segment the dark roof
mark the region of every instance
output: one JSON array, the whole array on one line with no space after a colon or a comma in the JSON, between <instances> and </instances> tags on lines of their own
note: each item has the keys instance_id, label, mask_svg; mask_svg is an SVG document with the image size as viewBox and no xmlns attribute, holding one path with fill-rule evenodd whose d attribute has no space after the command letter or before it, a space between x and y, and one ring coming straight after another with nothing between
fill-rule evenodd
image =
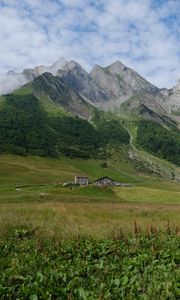
<instances>
[{"instance_id":1,"label":"dark roof","mask_svg":"<svg viewBox=\"0 0 180 300\"><path fill-rule=\"evenodd\" d=\"M106 178L110 179L112 181L116 181L108 176L104 176L104 177L99 178L93 181L96 182Z\"/></svg>"}]
</instances>

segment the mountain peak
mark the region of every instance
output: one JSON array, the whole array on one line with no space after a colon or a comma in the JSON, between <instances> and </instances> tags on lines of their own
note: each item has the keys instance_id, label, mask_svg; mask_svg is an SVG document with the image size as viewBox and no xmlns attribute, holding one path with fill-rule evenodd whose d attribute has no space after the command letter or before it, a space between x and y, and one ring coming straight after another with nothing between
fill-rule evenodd
<instances>
[{"instance_id":1,"label":"mountain peak","mask_svg":"<svg viewBox=\"0 0 180 300\"><path fill-rule=\"evenodd\" d=\"M90 73L90 75L94 76L96 74L103 73L105 72L106 74L117 75L125 71L126 71L130 69L126 67L121 61L117 60L115 62L105 67L102 67L99 65L98 64L94 66Z\"/></svg>"},{"instance_id":2,"label":"mountain peak","mask_svg":"<svg viewBox=\"0 0 180 300\"><path fill-rule=\"evenodd\" d=\"M121 72L127 71L130 69L124 65L121 61L118 60L116 61L112 64L107 67L108 70L113 74L119 74Z\"/></svg>"},{"instance_id":3,"label":"mountain peak","mask_svg":"<svg viewBox=\"0 0 180 300\"><path fill-rule=\"evenodd\" d=\"M126 66L119 60L116 60L115 62L109 65L109 67L113 66L117 66L121 67L124 66L122 67Z\"/></svg>"},{"instance_id":4,"label":"mountain peak","mask_svg":"<svg viewBox=\"0 0 180 300\"><path fill-rule=\"evenodd\" d=\"M69 60L71 61L66 61L66 63L65 63L61 66L60 70L70 70L79 69L84 70L82 66L80 64L73 60Z\"/></svg>"},{"instance_id":5,"label":"mountain peak","mask_svg":"<svg viewBox=\"0 0 180 300\"><path fill-rule=\"evenodd\" d=\"M91 75L99 71L103 71L104 68L97 64L92 68L92 69L89 74Z\"/></svg>"}]
</instances>

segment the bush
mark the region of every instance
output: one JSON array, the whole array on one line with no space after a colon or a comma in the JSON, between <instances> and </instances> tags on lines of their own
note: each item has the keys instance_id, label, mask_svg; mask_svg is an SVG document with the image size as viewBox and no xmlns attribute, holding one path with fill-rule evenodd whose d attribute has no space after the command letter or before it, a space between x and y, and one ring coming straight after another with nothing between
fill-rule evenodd
<instances>
[{"instance_id":1,"label":"bush","mask_svg":"<svg viewBox=\"0 0 180 300\"><path fill-rule=\"evenodd\" d=\"M100 166L103 168L107 168L107 163L106 162L102 162L101 164L100 162Z\"/></svg>"}]
</instances>

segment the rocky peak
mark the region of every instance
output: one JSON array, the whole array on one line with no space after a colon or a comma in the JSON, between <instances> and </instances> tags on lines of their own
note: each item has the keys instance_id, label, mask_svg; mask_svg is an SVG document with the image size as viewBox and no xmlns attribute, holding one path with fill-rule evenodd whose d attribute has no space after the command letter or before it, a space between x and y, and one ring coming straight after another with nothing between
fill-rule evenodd
<instances>
[{"instance_id":1,"label":"rocky peak","mask_svg":"<svg viewBox=\"0 0 180 300\"><path fill-rule=\"evenodd\" d=\"M76 92L80 94L88 100L93 101L91 102L96 102L98 95L102 94L101 95L101 97L104 97L103 93L100 90L96 83L91 77L89 73L79 64L72 60L71 61L66 63L58 72L57 75L61 77L64 82L73 88Z\"/></svg>"},{"instance_id":2,"label":"rocky peak","mask_svg":"<svg viewBox=\"0 0 180 300\"><path fill-rule=\"evenodd\" d=\"M118 74L122 72L126 71L129 69L120 61L118 60L116 61L112 64L107 67L112 74Z\"/></svg>"},{"instance_id":3,"label":"rocky peak","mask_svg":"<svg viewBox=\"0 0 180 300\"><path fill-rule=\"evenodd\" d=\"M102 71L103 68L98 65L95 65L90 72L90 75L96 72L101 71Z\"/></svg>"},{"instance_id":4,"label":"rocky peak","mask_svg":"<svg viewBox=\"0 0 180 300\"><path fill-rule=\"evenodd\" d=\"M60 75L67 72L75 72L77 74L83 74L88 75L87 71L78 63L72 60L65 62L58 71L57 74Z\"/></svg>"}]
</instances>

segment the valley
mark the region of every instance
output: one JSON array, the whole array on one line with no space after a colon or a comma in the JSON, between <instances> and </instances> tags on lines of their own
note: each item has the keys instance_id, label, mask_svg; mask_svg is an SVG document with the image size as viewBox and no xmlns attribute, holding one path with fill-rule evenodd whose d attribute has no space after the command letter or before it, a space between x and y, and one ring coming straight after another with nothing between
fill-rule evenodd
<instances>
[{"instance_id":1,"label":"valley","mask_svg":"<svg viewBox=\"0 0 180 300\"><path fill-rule=\"evenodd\" d=\"M180 0L113 0L109 1L79 0L0 0L0 219L0 300L180 300L180 25Z\"/></svg>"},{"instance_id":2,"label":"valley","mask_svg":"<svg viewBox=\"0 0 180 300\"><path fill-rule=\"evenodd\" d=\"M113 232L114 228L121 229L125 232L133 232L135 220L139 225L143 231L149 224L155 224L159 229L165 227L168 221L174 228L179 225L180 219L180 185L174 182L167 181L163 178L154 177L146 174L139 174L132 165L126 162L122 162L118 167L109 163L107 168L101 167L101 161L64 158L58 159L34 157L23 157L11 155L0 155L0 205L1 209L0 218L0 233L3 234L10 226L20 227L37 228L37 232L44 232L45 235L56 235L58 228L61 228L59 238L70 237L83 233L93 237L97 236L101 237L108 237ZM71 186L63 187L63 182L73 182L76 174L82 174L88 176L91 181L102 176L107 175L123 183L131 183L132 187L96 187L92 185L87 186Z\"/></svg>"},{"instance_id":3,"label":"valley","mask_svg":"<svg viewBox=\"0 0 180 300\"><path fill-rule=\"evenodd\" d=\"M162 90L149 83L138 74L118 61L105 68L96 65L89 74L77 62L61 60L49 67L43 66L25 70L21 74L9 73L6 78L13 79L13 86L3 85L3 91L13 93L0 96L0 275L0 296L1 300L12 299L76 299L80 300L109 299L179 299L179 269L180 201L180 139L178 118L179 100L178 88L171 90ZM108 176L122 185L116 186L94 186L93 181L104 176ZM76 175L88 177L90 184L86 186L74 185L74 179Z\"/></svg>"}]
</instances>

